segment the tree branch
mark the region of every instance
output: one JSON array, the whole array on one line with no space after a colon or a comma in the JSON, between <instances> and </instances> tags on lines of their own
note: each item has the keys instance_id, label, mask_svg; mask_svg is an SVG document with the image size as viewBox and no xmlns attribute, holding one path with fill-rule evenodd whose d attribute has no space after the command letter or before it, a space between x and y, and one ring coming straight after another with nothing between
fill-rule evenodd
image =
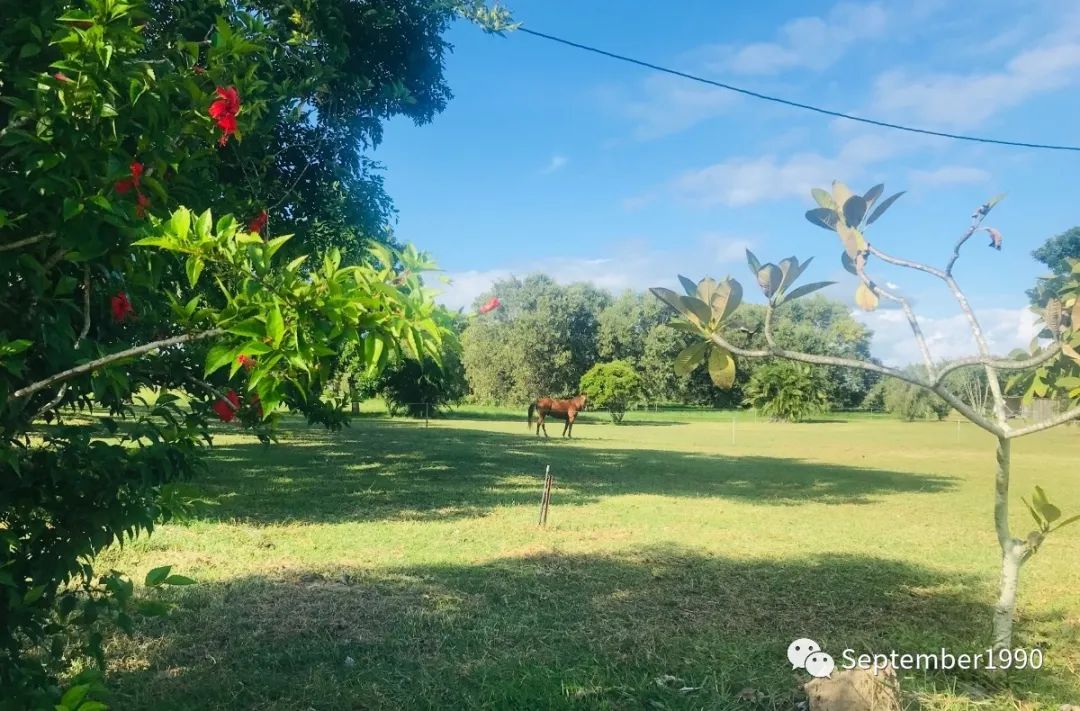
<instances>
[{"instance_id":1,"label":"tree branch","mask_svg":"<svg viewBox=\"0 0 1080 711\"><path fill-rule=\"evenodd\" d=\"M935 385L943 381L946 376L952 372L966 367L979 366L990 366L995 369L1008 371L1015 370L1025 370L1036 367L1052 359L1060 353L1060 344L1055 343L1039 354L1023 360L989 360L981 356L975 356L958 359L950 362L943 366L933 384ZM987 382L987 388L991 387Z\"/></svg>"},{"instance_id":2,"label":"tree branch","mask_svg":"<svg viewBox=\"0 0 1080 711\"><path fill-rule=\"evenodd\" d=\"M1075 407L1056 416L1022 428L1010 429L1007 431L1006 438L1011 439L1039 432L1063 424L1072 420L1080 419L1080 407Z\"/></svg>"},{"instance_id":3,"label":"tree branch","mask_svg":"<svg viewBox=\"0 0 1080 711\"><path fill-rule=\"evenodd\" d=\"M74 350L79 349L81 343L87 336L91 325L90 302L90 293L91 285L89 268L87 265L84 269L83 300L84 321L82 329L74 344Z\"/></svg>"},{"instance_id":4,"label":"tree branch","mask_svg":"<svg viewBox=\"0 0 1080 711\"><path fill-rule=\"evenodd\" d=\"M0 244L0 252L12 250L22 247L31 245L45 240L54 236L56 234L51 232L49 233L42 233L37 235L13 242L4 244Z\"/></svg>"},{"instance_id":5,"label":"tree branch","mask_svg":"<svg viewBox=\"0 0 1080 711\"><path fill-rule=\"evenodd\" d=\"M969 420L983 429L997 436L1005 436L1005 430L976 412L959 398L940 384L931 384L903 371L873 362L847 358L812 354L788 350L771 346L766 349L746 349L735 346L718 333L709 334L711 341L736 355L751 358L777 357L810 364L836 366L863 370L889 376L935 393L960 412Z\"/></svg>"},{"instance_id":6,"label":"tree branch","mask_svg":"<svg viewBox=\"0 0 1080 711\"><path fill-rule=\"evenodd\" d=\"M866 257L860 254L856 259L856 268L858 276L865 285L880 297L886 298L900 305L912 331L918 346L923 357L928 379L936 382L936 370L932 356L920 325L914 312L905 298L894 294L883 288L870 279L865 270Z\"/></svg>"},{"instance_id":7,"label":"tree branch","mask_svg":"<svg viewBox=\"0 0 1080 711\"><path fill-rule=\"evenodd\" d=\"M134 347L96 359L53 375L17 390L11 395L11 399L17 399L31 395L51 386L94 371L118 361L141 355L166 347L223 335L226 331L220 327L192 334L186 334L156 341Z\"/></svg>"}]
</instances>

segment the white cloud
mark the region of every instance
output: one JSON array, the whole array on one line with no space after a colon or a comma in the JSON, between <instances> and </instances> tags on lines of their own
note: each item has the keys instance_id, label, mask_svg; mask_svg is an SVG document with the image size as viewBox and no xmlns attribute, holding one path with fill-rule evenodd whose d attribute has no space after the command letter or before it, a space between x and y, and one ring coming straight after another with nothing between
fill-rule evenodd
<instances>
[{"instance_id":1,"label":"white cloud","mask_svg":"<svg viewBox=\"0 0 1080 711\"><path fill-rule=\"evenodd\" d=\"M892 70L879 76L874 83L873 110L896 116L911 117L935 125L957 129L977 126L1001 111L1020 105L1036 95L1069 87L1080 81L1080 12L1060 19L1058 28L1027 49L1016 54L998 70L978 73L934 73L916 75L903 70Z\"/></svg>"},{"instance_id":2,"label":"white cloud","mask_svg":"<svg viewBox=\"0 0 1080 711\"><path fill-rule=\"evenodd\" d=\"M923 362L920 351L914 340L907 320L899 310L889 309L867 313L859 311L854 312L855 317L873 330L872 353L888 365L897 366ZM981 324L990 349L994 355L1005 356L1014 348L1026 348L1037 331L1036 316L1026 308L978 310L976 314ZM964 315L957 315L939 318L918 318L931 354L937 361L978 354Z\"/></svg>"},{"instance_id":3,"label":"white cloud","mask_svg":"<svg viewBox=\"0 0 1080 711\"><path fill-rule=\"evenodd\" d=\"M683 78L662 74L652 74L645 78L641 86L642 97L623 102L622 111L637 123L634 133L635 137L642 140L654 139L679 132L703 121L725 113L739 101L739 97L728 91L692 82Z\"/></svg>"},{"instance_id":4,"label":"white cloud","mask_svg":"<svg viewBox=\"0 0 1080 711\"><path fill-rule=\"evenodd\" d=\"M589 257L556 257L513 267L502 267L483 271L473 270L446 274L452 283L435 287L441 292L436 300L450 308L468 307L497 280L539 272L551 275L561 283L586 282L615 293L629 289L639 291L655 285L671 285L680 271L689 275L723 277L734 262L741 262L745 257L745 249L753 244L751 240L730 235L708 233L697 239L690 254L648 249L639 241L628 241L611 250L612 256L599 258ZM700 254L712 254L712 259L701 259Z\"/></svg>"},{"instance_id":5,"label":"white cloud","mask_svg":"<svg viewBox=\"0 0 1080 711\"><path fill-rule=\"evenodd\" d=\"M888 14L881 3L864 4L840 3L832 8L826 17L808 16L789 21L780 28L775 41L751 44L729 50L730 54L722 64L725 69L743 74L767 75L797 68L825 69L841 58L847 50L861 42L881 37L889 27Z\"/></svg>"},{"instance_id":6,"label":"white cloud","mask_svg":"<svg viewBox=\"0 0 1080 711\"><path fill-rule=\"evenodd\" d=\"M922 137L886 135L879 133L856 132L851 134L834 155L824 155L818 152L802 152L783 157L772 154L755 157L738 157L684 173L673 181L670 188L677 197L700 206L710 207L719 205L737 207L794 197L806 197L812 187L827 187L835 180L842 180L853 186L865 178L875 178L870 169L874 165L924 146L931 140Z\"/></svg>"},{"instance_id":7,"label":"white cloud","mask_svg":"<svg viewBox=\"0 0 1080 711\"><path fill-rule=\"evenodd\" d=\"M570 159L562 155L553 155L550 159L547 165L541 170L541 174L547 175L560 170L566 166Z\"/></svg>"},{"instance_id":8,"label":"white cloud","mask_svg":"<svg viewBox=\"0 0 1080 711\"><path fill-rule=\"evenodd\" d=\"M979 183L988 181L991 177L990 173L979 168L955 165L949 165L931 170L912 170L909 174L910 182L928 186L938 186Z\"/></svg>"}]
</instances>

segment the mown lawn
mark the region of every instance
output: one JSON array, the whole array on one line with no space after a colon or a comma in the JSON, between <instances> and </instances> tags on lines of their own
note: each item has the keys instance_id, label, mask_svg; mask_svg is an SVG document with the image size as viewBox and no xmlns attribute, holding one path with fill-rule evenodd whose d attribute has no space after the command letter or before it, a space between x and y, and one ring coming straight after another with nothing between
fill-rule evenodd
<instances>
[{"instance_id":1,"label":"mown lawn","mask_svg":"<svg viewBox=\"0 0 1080 711\"><path fill-rule=\"evenodd\" d=\"M971 426L858 418L794 425L736 418L724 414L632 413L621 427L594 415L577 425L575 441L538 440L525 430L524 415L488 409L425 423L365 416L337 435L293 423L278 445L265 446L222 430L202 490L217 503L191 524L167 526L102 561L136 576L167 562L201 583L164 593L177 605L169 619L141 622L135 634L109 641L117 709L330 709L435 708L792 709L808 676L785 662L788 642L812 636L839 660L842 649L971 652L986 648L998 558L992 519L993 440ZM1017 643L1045 649L1045 669L996 675L979 672L912 674L903 680L908 702L925 709L1050 708L1080 701L1080 533L1079 525L1052 537L1024 571ZM1029 438L1014 445L1014 524L1027 532L1027 513L1017 499L1039 482L1067 514L1080 512L1075 466L1080 459L1080 429L1071 427ZM545 464L556 477L548 528L535 525Z\"/></svg>"}]
</instances>

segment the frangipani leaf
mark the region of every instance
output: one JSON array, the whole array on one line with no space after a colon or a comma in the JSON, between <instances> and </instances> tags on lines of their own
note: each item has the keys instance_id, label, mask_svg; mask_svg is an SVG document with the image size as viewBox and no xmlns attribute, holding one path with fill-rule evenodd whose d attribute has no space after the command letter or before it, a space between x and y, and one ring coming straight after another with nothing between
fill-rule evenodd
<instances>
[{"instance_id":1,"label":"frangipani leaf","mask_svg":"<svg viewBox=\"0 0 1080 711\"><path fill-rule=\"evenodd\" d=\"M779 267L774 264L769 263L762 266L756 275L758 283L766 297L772 297L776 292L780 285L782 278L782 273Z\"/></svg>"},{"instance_id":2,"label":"frangipani leaf","mask_svg":"<svg viewBox=\"0 0 1080 711\"><path fill-rule=\"evenodd\" d=\"M710 303L718 286L717 281L709 277L704 277L696 286L696 297L706 304Z\"/></svg>"},{"instance_id":3,"label":"frangipani leaf","mask_svg":"<svg viewBox=\"0 0 1080 711\"><path fill-rule=\"evenodd\" d=\"M735 362L730 353L719 347L713 347L708 357L708 369L711 380L718 387L726 390L731 388L735 382L736 370Z\"/></svg>"},{"instance_id":4,"label":"frangipani leaf","mask_svg":"<svg viewBox=\"0 0 1080 711\"><path fill-rule=\"evenodd\" d=\"M812 188L811 194L819 206L823 208L835 211L837 206L831 194L823 189L817 188Z\"/></svg>"},{"instance_id":5,"label":"frangipani leaf","mask_svg":"<svg viewBox=\"0 0 1080 711\"><path fill-rule=\"evenodd\" d=\"M743 291L740 283L730 277L718 284L710 303L713 314L718 322L723 322L736 310L741 303Z\"/></svg>"},{"instance_id":6,"label":"frangipani leaf","mask_svg":"<svg viewBox=\"0 0 1080 711\"><path fill-rule=\"evenodd\" d=\"M858 274L854 260L844 251L841 255L842 264L844 269L854 275Z\"/></svg>"},{"instance_id":7,"label":"frangipani leaf","mask_svg":"<svg viewBox=\"0 0 1080 711\"><path fill-rule=\"evenodd\" d=\"M907 191L902 191L888 197L877 206L866 220L867 225L873 224L896 200L903 195Z\"/></svg>"},{"instance_id":8,"label":"frangipani leaf","mask_svg":"<svg viewBox=\"0 0 1080 711\"><path fill-rule=\"evenodd\" d=\"M680 300L681 297L670 289L659 287L652 287L650 292L668 306L677 312L685 315L685 310Z\"/></svg>"},{"instance_id":9,"label":"frangipani leaf","mask_svg":"<svg viewBox=\"0 0 1080 711\"><path fill-rule=\"evenodd\" d=\"M818 290L837 283L832 281L819 282L809 283L796 288L784 296L784 302L789 302Z\"/></svg>"},{"instance_id":10,"label":"frangipani leaf","mask_svg":"<svg viewBox=\"0 0 1080 711\"><path fill-rule=\"evenodd\" d=\"M857 227L862 221L865 216L867 209L867 202L860 196L851 196L845 203L843 208L844 220L850 227Z\"/></svg>"},{"instance_id":11,"label":"frangipani leaf","mask_svg":"<svg viewBox=\"0 0 1080 711\"><path fill-rule=\"evenodd\" d=\"M702 333L701 327L687 321L675 320L665 324L675 330L694 335L700 336Z\"/></svg>"},{"instance_id":12,"label":"frangipani leaf","mask_svg":"<svg viewBox=\"0 0 1080 711\"><path fill-rule=\"evenodd\" d=\"M706 325L712 320L712 311L706 303L696 297L688 296L682 296L678 299L685 309L684 314L693 322L696 318L702 325Z\"/></svg>"},{"instance_id":13,"label":"frangipani leaf","mask_svg":"<svg viewBox=\"0 0 1080 711\"><path fill-rule=\"evenodd\" d=\"M877 184L868 190L863 196L863 198L866 203L868 208L878 199L883 192L884 188L884 184Z\"/></svg>"},{"instance_id":14,"label":"frangipani leaf","mask_svg":"<svg viewBox=\"0 0 1080 711\"><path fill-rule=\"evenodd\" d=\"M704 359L710 343L704 340L687 347L678 354L675 359L674 366L675 373L680 376L685 376L692 372Z\"/></svg>"},{"instance_id":15,"label":"frangipani leaf","mask_svg":"<svg viewBox=\"0 0 1080 711\"><path fill-rule=\"evenodd\" d=\"M813 224L829 231L834 231L839 220L835 210L824 208L816 208L805 212L806 219Z\"/></svg>"},{"instance_id":16,"label":"frangipani leaf","mask_svg":"<svg viewBox=\"0 0 1080 711\"><path fill-rule=\"evenodd\" d=\"M678 278L684 289L687 296L697 296L697 284L688 278L682 275L678 275Z\"/></svg>"},{"instance_id":17,"label":"frangipani leaf","mask_svg":"<svg viewBox=\"0 0 1080 711\"><path fill-rule=\"evenodd\" d=\"M869 312L873 311L877 308L879 301L878 296L864 283L860 283L855 294L855 303L863 310Z\"/></svg>"},{"instance_id":18,"label":"frangipani leaf","mask_svg":"<svg viewBox=\"0 0 1080 711\"><path fill-rule=\"evenodd\" d=\"M747 262L752 273L756 275L761 267L760 261L757 258L752 251L747 248L745 251L746 253Z\"/></svg>"},{"instance_id":19,"label":"frangipani leaf","mask_svg":"<svg viewBox=\"0 0 1080 711\"><path fill-rule=\"evenodd\" d=\"M1048 523L1052 523L1061 517L1061 512L1059 508L1050 503L1044 491L1040 486L1036 486L1032 501L1033 505L1039 513Z\"/></svg>"}]
</instances>

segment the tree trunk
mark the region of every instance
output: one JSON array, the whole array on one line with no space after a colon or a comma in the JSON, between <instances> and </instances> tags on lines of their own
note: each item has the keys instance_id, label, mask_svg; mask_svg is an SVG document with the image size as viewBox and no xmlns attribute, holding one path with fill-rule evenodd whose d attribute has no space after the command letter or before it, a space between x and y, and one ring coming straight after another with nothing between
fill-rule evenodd
<instances>
[{"instance_id":1,"label":"tree trunk","mask_svg":"<svg viewBox=\"0 0 1080 711\"><path fill-rule=\"evenodd\" d=\"M351 377L348 379L349 393L351 404L351 413L355 415L360 414L360 400L355 377Z\"/></svg>"},{"instance_id":2,"label":"tree trunk","mask_svg":"<svg viewBox=\"0 0 1080 711\"><path fill-rule=\"evenodd\" d=\"M999 438L997 449L997 465L995 507L995 525L1002 553L1002 564L997 603L994 610L993 631L993 645L995 650L1012 648L1012 633L1020 571L1022 565L1028 557L1028 547L1025 542L1012 537L1009 526L1008 504L1011 450L1010 440Z\"/></svg>"}]
</instances>

